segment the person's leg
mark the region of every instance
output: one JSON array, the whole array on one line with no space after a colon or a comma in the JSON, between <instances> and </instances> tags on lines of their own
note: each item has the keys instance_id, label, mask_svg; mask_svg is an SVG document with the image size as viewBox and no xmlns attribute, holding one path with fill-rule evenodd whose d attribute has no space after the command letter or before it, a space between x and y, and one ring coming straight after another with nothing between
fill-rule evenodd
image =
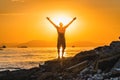
<instances>
[{"instance_id":1,"label":"person's leg","mask_svg":"<svg viewBox=\"0 0 120 80\"><path fill-rule=\"evenodd\" d=\"M64 58L64 53L66 46L65 39L63 39L62 48L62 58Z\"/></svg>"},{"instance_id":2,"label":"person's leg","mask_svg":"<svg viewBox=\"0 0 120 80\"><path fill-rule=\"evenodd\" d=\"M59 38L57 43L58 55L58 59L60 59L60 42Z\"/></svg>"},{"instance_id":3,"label":"person's leg","mask_svg":"<svg viewBox=\"0 0 120 80\"><path fill-rule=\"evenodd\" d=\"M58 59L60 59L60 49L58 47Z\"/></svg>"},{"instance_id":4,"label":"person's leg","mask_svg":"<svg viewBox=\"0 0 120 80\"><path fill-rule=\"evenodd\" d=\"M64 48L62 48L62 58L64 58Z\"/></svg>"}]
</instances>

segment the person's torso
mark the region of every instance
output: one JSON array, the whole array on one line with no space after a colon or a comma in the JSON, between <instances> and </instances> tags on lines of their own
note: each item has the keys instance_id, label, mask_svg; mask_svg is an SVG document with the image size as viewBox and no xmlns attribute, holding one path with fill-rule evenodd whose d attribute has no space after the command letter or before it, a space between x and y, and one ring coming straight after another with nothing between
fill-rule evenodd
<instances>
[{"instance_id":1,"label":"person's torso","mask_svg":"<svg viewBox=\"0 0 120 80\"><path fill-rule=\"evenodd\" d=\"M64 38L66 28L64 27L60 28L62 27L58 27L57 30L59 39L60 38Z\"/></svg>"}]
</instances>

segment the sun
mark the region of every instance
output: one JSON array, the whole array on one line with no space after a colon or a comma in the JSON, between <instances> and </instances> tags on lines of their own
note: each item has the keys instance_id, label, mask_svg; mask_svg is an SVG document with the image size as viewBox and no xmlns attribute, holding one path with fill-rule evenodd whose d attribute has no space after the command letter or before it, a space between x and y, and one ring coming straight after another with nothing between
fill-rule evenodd
<instances>
[{"instance_id":1,"label":"sun","mask_svg":"<svg viewBox=\"0 0 120 80\"><path fill-rule=\"evenodd\" d=\"M57 12L50 12L48 15L48 13L43 16L48 17L49 17L52 22L58 26L59 26L59 23L62 22L63 23L63 27L70 23L73 19L74 17L78 17L76 15L68 12L63 12L65 11L61 12L58 11L59 12L55 11ZM78 32L78 27L77 29L78 24L78 19L76 20L71 24L69 26L66 31L66 35L70 36L74 35L72 34L76 32L76 29ZM56 36L55 32L56 33L54 26L46 19L44 22L44 25L42 25L47 27L44 27L48 30L49 28L50 33L53 34L55 35L53 36ZM80 28L80 30L81 30L81 29Z\"/></svg>"},{"instance_id":2,"label":"sun","mask_svg":"<svg viewBox=\"0 0 120 80\"><path fill-rule=\"evenodd\" d=\"M60 22L64 23L63 24L63 25L67 25L71 20L72 19L69 15L65 14L55 14L54 17L51 18L56 25L59 25Z\"/></svg>"}]
</instances>

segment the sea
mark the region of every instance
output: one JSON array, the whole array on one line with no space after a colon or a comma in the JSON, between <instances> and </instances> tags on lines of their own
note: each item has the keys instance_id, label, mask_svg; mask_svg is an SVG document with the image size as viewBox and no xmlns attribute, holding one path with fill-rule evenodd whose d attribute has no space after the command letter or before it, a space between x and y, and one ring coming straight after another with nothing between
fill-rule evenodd
<instances>
[{"instance_id":1,"label":"sea","mask_svg":"<svg viewBox=\"0 0 120 80\"><path fill-rule=\"evenodd\" d=\"M0 71L9 70L11 71L19 69L28 69L34 67L39 67L39 64L43 65L45 61L56 59L57 59L57 51L56 47L37 47L32 48L5 48L2 50L0 50ZM82 51L84 51L89 50L95 48L93 47L67 47L64 54L65 54L64 57L72 57L74 56L78 53Z\"/></svg>"}]
</instances>

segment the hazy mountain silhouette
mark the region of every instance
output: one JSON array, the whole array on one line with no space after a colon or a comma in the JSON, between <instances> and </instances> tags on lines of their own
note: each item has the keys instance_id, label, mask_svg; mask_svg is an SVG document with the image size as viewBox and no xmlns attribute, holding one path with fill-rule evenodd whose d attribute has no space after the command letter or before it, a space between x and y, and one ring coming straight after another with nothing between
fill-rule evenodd
<instances>
[{"instance_id":1,"label":"hazy mountain silhouette","mask_svg":"<svg viewBox=\"0 0 120 80\"><path fill-rule=\"evenodd\" d=\"M34 40L24 43L19 44L18 46L22 46L25 45L23 46L34 47L52 47L56 46L56 43L54 42L47 41L37 40Z\"/></svg>"},{"instance_id":2,"label":"hazy mountain silhouette","mask_svg":"<svg viewBox=\"0 0 120 80\"><path fill-rule=\"evenodd\" d=\"M17 45L18 46L22 46L35 47L56 47L56 43L58 42L47 41L37 40L33 40L31 41ZM98 43L86 41L77 41L75 42L67 43L67 46L72 47L70 46L83 47L92 47L95 46L93 47L105 44L103 43Z\"/></svg>"}]
</instances>

